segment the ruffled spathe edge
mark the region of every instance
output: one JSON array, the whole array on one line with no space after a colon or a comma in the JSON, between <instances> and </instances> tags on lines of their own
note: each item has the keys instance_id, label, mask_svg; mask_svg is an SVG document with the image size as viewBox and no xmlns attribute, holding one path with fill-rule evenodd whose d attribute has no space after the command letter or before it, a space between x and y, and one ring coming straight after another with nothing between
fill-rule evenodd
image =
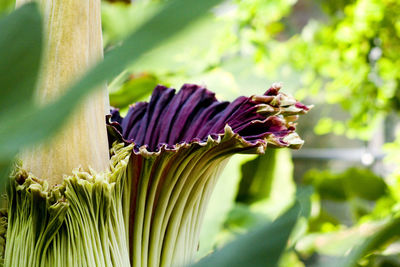
<instances>
[{"instance_id":1,"label":"ruffled spathe edge","mask_svg":"<svg viewBox=\"0 0 400 267\"><path fill-rule=\"evenodd\" d=\"M134 145L133 152L148 157L157 156L165 152L176 152L182 149L195 145L204 146L210 143L218 144L223 140L231 138L236 140L236 144L248 149L247 153L253 153L260 154L264 153L267 146L275 148L286 147L297 149L301 148L304 142L295 131L296 121L299 115L306 114L313 106L307 106L295 100L292 96L279 92L281 84L273 84L263 96L254 95L247 98L243 97L237 99L242 101L241 105L237 105L237 110L243 107L242 105L246 104L245 110L246 114L255 117L255 119L243 122L235 118L233 123L245 124L240 127L236 126L237 132L227 122L222 132L209 133L204 139L195 137L188 141L181 141L174 144L159 143L155 149L151 149L147 144L141 145L137 144L134 139L130 139L126 137L126 132L131 129L123 129L123 119L119 114L118 109L112 109L111 114L107 119L108 130L110 143L116 141ZM265 127L266 124L270 124L271 131L262 132L258 131L256 135L249 136L239 134L247 130L252 131L251 127ZM235 102L219 102L210 91L205 88L197 86L197 90L205 92L209 96L214 97L213 104L220 104L227 103L226 107ZM141 102L130 107L134 109L136 105L151 105L146 102ZM185 84L182 90L194 87L196 85L189 85ZM169 88L158 86L156 89L161 87L164 91ZM184 136L187 129L181 129ZM142 125L131 125L131 127L139 127Z\"/></svg>"},{"instance_id":2,"label":"ruffled spathe edge","mask_svg":"<svg viewBox=\"0 0 400 267\"><path fill-rule=\"evenodd\" d=\"M271 134L264 139L260 139L254 142L247 141L237 133L234 133L229 125L225 126L224 133L213 136L209 135L206 141L195 140L195 139L188 143L184 142L171 146L164 144L160 146L158 151L149 151L146 145L140 146L135 146L134 142L130 142L124 139L122 136L112 123L108 123L108 132L113 138L117 138L118 142L122 142L133 147L132 152L145 158L156 157L163 153L176 153L183 149L187 149L194 145L198 145L200 147L204 147L208 145L217 145L223 142L231 139L235 141L235 144L244 149L238 153L249 154L264 154L267 147L276 148L288 147L294 149L300 149L304 143L297 133L293 132L283 137L277 137Z\"/></svg>"}]
</instances>

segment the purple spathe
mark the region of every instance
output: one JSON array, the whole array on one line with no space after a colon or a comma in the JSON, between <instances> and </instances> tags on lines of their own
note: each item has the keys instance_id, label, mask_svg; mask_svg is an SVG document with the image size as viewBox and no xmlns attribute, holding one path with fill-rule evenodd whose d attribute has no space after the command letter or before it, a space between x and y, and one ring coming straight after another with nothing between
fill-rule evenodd
<instances>
[{"instance_id":1,"label":"purple spathe","mask_svg":"<svg viewBox=\"0 0 400 267\"><path fill-rule=\"evenodd\" d=\"M281 86L273 85L263 96L239 97L232 102L221 102L216 99L215 94L203 87L192 84L184 84L177 94L174 89L158 86L154 89L150 102L140 102L131 106L125 118L121 117L116 109L112 110L111 121L113 125L120 124L119 130L124 140L130 143L135 143L135 151L138 152L140 147L145 147L148 152L158 152L163 147L167 149L174 149L177 144L197 142L206 142L209 136L214 139L224 134L226 124L230 127L233 133L247 143L249 147L269 144L280 147L293 147L298 148L299 144L292 144L286 140L287 136L295 133L295 124L291 119L286 121L286 117L306 113L310 108L287 95L279 92Z\"/></svg>"},{"instance_id":2,"label":"purple spathe","mask_svg":"<svg viewBox=\"0 0 400 267\"><path fill-rule=\"evenodd\" d=\"M185 84L180 91L162 86L156 86L149 102L139 102L130 107L126 115L123 119L117 110L112 110L108 125L110 144L123 141L133 150L129 160L124 192L125 217L128 225L131 261L133 266L186 266L192 261L198 246L199 233L205 209L219 175L231 156L237 153L263 153L267 147L283 147L300 148L303 142L295 132L295 122L300 114L306 113L310 107L301 104L292 97L280 92L280 85L275 84L263 95L257 95L249 97L239 97L232 102L221 102L216 99L215 94L203 87L191 84Z\"/></svg>"}]
</instances>

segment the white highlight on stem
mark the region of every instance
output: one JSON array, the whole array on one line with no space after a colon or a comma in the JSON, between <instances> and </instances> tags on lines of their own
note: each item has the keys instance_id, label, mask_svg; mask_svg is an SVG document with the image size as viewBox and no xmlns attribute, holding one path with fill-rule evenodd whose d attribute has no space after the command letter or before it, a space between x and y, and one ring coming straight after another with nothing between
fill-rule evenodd
<instances>
[{"instance_id":1,"label":"white highlight on stem","mask_svg":"<svg viewBox=\"0 0 400 267\"><path fill-rule=\"evenodd\" d=\"M92 65L103 58L103 49L101 23L101 0L37 0L42 11L45 27L45 45L41 76L38 85L36 96L38 104L44 104L50 102L63 94L68 85L79 77ZM108 110L108 97L105 84L104 88L91 94L84 99L78 109L58 134L52 139L23 152L21 156L24 169L45 180L51 185L62 183L63 175L70 175L73 169L80 167L85 171L93 170L97 172L104 172L108 167L109 161L108 144L105 121L105 110ZM30 0L17 0L16 3L18 7Z\"/></svg>"}]
</instances>

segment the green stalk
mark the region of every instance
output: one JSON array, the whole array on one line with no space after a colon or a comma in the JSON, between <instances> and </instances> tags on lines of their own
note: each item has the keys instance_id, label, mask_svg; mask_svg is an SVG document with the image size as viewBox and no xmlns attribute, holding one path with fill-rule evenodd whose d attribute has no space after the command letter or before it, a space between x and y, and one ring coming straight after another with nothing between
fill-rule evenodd
<instances>
[{"instance_id":1,"label":"green stalk","mask_svg":"<svg viewBox=\"0 0 400 267\"><path fill-rule=\"evenodd\" d=\"M165 183L161 185L162 186L159 195L160 193L158 204L155 208L154 215L154 220L152 226L152 230L150 236L150 240L149 266L159 266L160 262L160 258L162 253L162 247L165 231L165 227L164 222L168 221L169 215L166 215L169 204L169 199L175 184L180 176L187 165L193 158L197 156L196 153L190 153L194 149L190 148L185 151L182 151L180 155L175 155L171 159L169 163L169 170L175 170L173 173L172 171L168 172L164 179ZM158 186L160 189L160 185Z\"/></svg>"},{"instance_id":2,"label":"green stalk","mask_svg":"<svg viewBox=\"0 0 400 267\"><path fill-rule=\"evenodd\" d=\"M36 100L38 104L44 104L52 101L64 93L68 85L79 77L92 65L103 58L103 53L101 23L100 0L37 0L42 11L45 27L45 47L40 80L37 87ZM63 183L63 176L72 174L74 169L79 168L85 171L95 170L97 172L104 172L108 167L109 155L106 128L104 117L106 111L108 114L108 98L105 85L102 90L93 93L86 98L61 132L51 140L27 150L21 155L23 168L36 176L46 180L50 186ZM29 1L27 0L16 0L17 7Z\"/></svg>"},{"instance_id":3,"label":"green stalk","mask_svg":"<svg viewBox=\"0 0 400 267\"><path fill-rule=\"evenodd\" d=\"M194 206L195 202L199 196L207 181L212 178L212 176L219 172L222 163L222 159L218 159L209 164L206 160L207 166L197 165L198 169L193 170L194 173L200 173L200 175L192 175L191 180L187 182L185 187L182 191L169 223L165 239L171 241L164 245L165 253L164 251L163 266L170 266L174 264L179 266L183 266L185 257L190 257L183 254L183 258L181 255L185 250L182 243L184 242L186 236L185 227L190 227L188 224L190 220L190 216ZM200 172L200 168L204 168L204 171ZM190 243L195 242L192 239ZM182 244L181 247L178 245Z\"/></svg>"},{"instance_id":4,"label":"green stalk","mask_svg":"<svg viewBox=\"0 0 400 267\"><path fill-rule=\"evenodd\" d=\"M193 261L198 245L200 230L207 204L220 173L232 154L243 152L252 153L257 152L261 148L249 148L245 142L227 126L224 134L220 139L216 140L209 138L207 142L200 144L196 143L179 146L172 150L162 149L157 152L149 152L143 147L139 151L132 153L128 170L129 174L124 197L125 207L129 205L131 209L125 208L124 213L129 216L129 220L125 217L125 222L129 224L129 237L131 257L131 264L136 267L185 266Z\"/></svg>"}]
</instances>

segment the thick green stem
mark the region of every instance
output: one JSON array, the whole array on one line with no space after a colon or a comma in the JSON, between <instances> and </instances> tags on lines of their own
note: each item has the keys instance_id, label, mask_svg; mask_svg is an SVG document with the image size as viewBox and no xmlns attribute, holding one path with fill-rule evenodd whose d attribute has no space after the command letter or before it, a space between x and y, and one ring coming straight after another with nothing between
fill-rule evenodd
<instances>
[{"instance_id":1,"label":"thick green stem","mask_svg":"<svg viewBox=\"0 0 400 267\"><path fill-rule=\"evenodd\" d=\"M63 94L68 84L74 81L96 62L102 59L103 53L101 23L100 0L37 0L41 8L45 25L45 45L41 76L37 89L36 98L38 104L48 103ZM63 129L57 136L43 144L39 145L24 152L21 156L23 160L23 168L37 176L47 180L50 186L62 183L63 176L72 174L72 170L79 167L86 171L92 169L98 172L105 171L108 167L109 156L108 151L108 144L104 117L109 105L105 85L103 89L88 96ZM17 0L17 6L30 1L26 0Z\"/></svg>"}]
</instances>

